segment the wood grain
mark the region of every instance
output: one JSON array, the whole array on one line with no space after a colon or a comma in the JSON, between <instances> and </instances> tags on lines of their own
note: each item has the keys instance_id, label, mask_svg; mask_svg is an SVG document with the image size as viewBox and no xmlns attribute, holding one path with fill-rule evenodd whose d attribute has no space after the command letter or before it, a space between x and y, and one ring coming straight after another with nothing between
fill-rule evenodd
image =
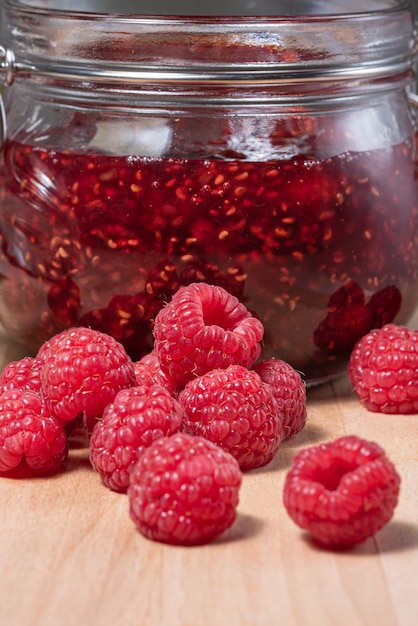
<instances>
[{"instance_id":1,"label":"wood grain","mask_svg":"<svg viewBox=\"0 0 418 626\"><path fill-rule=\"evenodd\" d=\"M359 405L346 378L308 390L308 425L295 440L282 445L276 458L268 467L246 473L243 483L237 522L223 537L209 546L182 548L153 543L139 535L129 517L126 496L114 493L104 487L89 465L87 443L81 432L74 437L69 458L64 471L52 478L27 480L0 479L0 625L11 626L224 626L377 626L417 626L418 617L418 416L386 416L369 413ZM335 438L344 434L354 434L380 442L397 467L402 479L401 495L394 520L374 538L347 552L337 553L320 550L290 521L281 503L284 476L295 451L303 447ZM0 344L0 366L23 355L21 349L3 340Z\"/></svg>"}]
</instances>

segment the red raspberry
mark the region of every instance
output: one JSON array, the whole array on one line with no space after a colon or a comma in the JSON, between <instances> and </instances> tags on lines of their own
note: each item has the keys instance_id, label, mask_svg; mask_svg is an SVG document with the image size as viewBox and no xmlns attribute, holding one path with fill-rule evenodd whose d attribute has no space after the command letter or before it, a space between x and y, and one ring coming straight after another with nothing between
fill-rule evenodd
<instances>
[{"instance_id":1,"label":"red raspberry","mask_svg":"<svg viewBox=\"0 0 418 626\"><path fill-rule=\"evenodd\" d=\"M299 373L288 363L279 359L271 359L256 364L253 368L259 375L262 381L268 384L272 387L274 396L278 404L280 417L281 417L283 429L283 440L289 439L299 433L305 426L307 417L306 398L306 387Z\"/></svg>"},{"instance_id":2,"label":"red raspberry","mask_svg":"<svg viewBox=\"0 0 418 626\"><path fill-rule=\"evenodd\" d=\"M357 304L353 304L328 313L326 317L316 328L313 335L313 340L316 346L325 352L339 353L350 351L357 341L365 334L369 331L372 326L372 311L365 305Z\"/></svg>"},{"instance_id":3,"label":"red raspberry","mask_svg":"<svg viewBox=\"0 0 418 626\"><path fill-rule=\"evenodd\" d=\"M400 325L386 324L383 328L372 330L357 343L352 352L348 366L348 375L355 391L363 405L370 411L393 414L418 413L418 331L412 330Z\"/></svg>"},{"instance_id":4,"label":"red raspberry","mask_svg":"<svg viewBox=\"0 0 418 626\"><path fill-rule=\"evenodd\" d=\"M152 349L152 331L153 319L162 305L147 293L139 293L135 295L117 295L113 297L105 308L92 310L83 315L78 322L78 326L84 326L112 336L123 346L132 359L138 359Z\"/></svg>"},{"instance_id":5,"label":"red raspberry","mask_svg":"<svg viewBox=\"0 0 418 626\"><path fill-rule=\"evenodd\" d=\"M261 351L260 342L263 336L263 324L254 317L238 299L219 286L215 286L201 282L188 285L179 289L170 301L156 316L154 330L154 347L162 368L177 386L181 387L190 380L215 368L225 368L232 364L239 364L248 367L257 359Z\"/></svg>"},{"instance_id":6,"label":"red raspberry","mask_svg":"<svg viewBox=\"0 0 418 626\"><path fill-rule=\"evenodd\" d=\"M114 491L125 492L129 484L129 475L140 454L158 437L171 435L180 430L184 414L182 407L170 394L166 389L157 384L149 386L139 386L119 391L113 402L105 408L102 419L95 425L90 442L90 460L93 467L100 475L105 485Z\"/></svg>"},{"instance_id":7,"label":"red raspberry","mask_svg":"<svg viewBox=\"0 0 418 626\"><path fill-rule=\"evenodd\" d=\"M0 396L0 472L18 476L42 475L56 471L67 457L68 449L67 438L62 425L51 416L39 394L31 390L12 389L4 392Z\"/></svg>"},{"instance_id":8,"label":"red raspberry","mask_svg":"<svg viewBox=\"0 0 418 626\"><path fill-rule=\"evenodd\" d=\"M153 366L150 364L142 362L142 359L133 363L135 375L136 382L136 386L145 386L149 387L156 383L161 384L155 374Z\"/></svg>"},{"instance_id":9,"label":"red raspberry","mask_svg":"<svg viewBox=\"0 0 418 626\"><path fill-rule=\"evenodd\" d=\"M146 385L148 386L157 383L168 389L170 393L174 393L175 387L162 370L157 356L154 350L144 356L139 361L133 362L136 380L136 385Z\"/></svg>"},{"instance_id":10,"label":"red raspberry","mask_svg":"<svg viewBox=\"0 0 418 626\"><path fill-rule=\"evenodd\" d=\"M179 401L185 410L184 430L194 435L203 436L230 453L236 458L243 470L265 465L271 461L276 453L283 436L283 427L279 407L274 397L272 387L262 381L258 373L238 365L232 365L225 369L213 370L189 382L179 394Z\"/></svg>"},{"instance_id":11,"label":"red raspberry","mask_svg":"<svg viewBox=\"0 0 418 626\"><path fill-rule=\"evenodd\" d=\"M223 287L230 293L238 298L242 298L244 291L246 279L246 274L241 266L230 266L226 272L222 272L217 265L204 261L190 261L183 270L180 277L180 281L182 285L188 285L197 282L203 282Z\"/></svg>"},{"instance_id":12,"label":"red raspberry","mask_svg":"<svg viewBox=\"0 0 418 626\"><path fill-rule=\"evenodd\" d=\"M336 310L353 305L364 305L366 302L366 298L363 289L355 281L350 281L350 282L339 287L330 297L327 305L327 309L329 313L335 312Z\"/></svg>"},{"instance_id":13,"label":"red raspberry","mask_svg":"<svg viewBox=\"0 0 418 626\"><path fill-rule=\"evenodd\" d=\"M314 343L323 351L329 353L339 353L351 350L357 340L369 331L372 327L372 311L366 304L365 294L360 286L352 281L332 293L327 306L327 316L323 319L315 330L313 336Z\"/></svg>"},{"instance_id":14,"label":"red raspberry","mask_svg":"<svg viewBox=\"0 0 418 626\"><path fill-rule=\"evenodd\" d=\"M80 288L71 278L65 276L56 281L52 282L48 289L47 296L47 303L56 324L61 328L67 328L76 324L78 319L81 302Z\"/></svg>"},{"instance_id":15,"label":"red raspberry","mask_svg":"<svg viewBox=\"0 0 418 626\"><path fill-rule=\"evenodd\" d=\"M32 390L39 393L41 389L41 382L40 373L42 366L42 362L36 358L30 357L25 357L19 360L10 362L3 370L0 376L0 393L10 389Z\"/></svg>"},{"instance_id":16,"label":"red raspberry","mask_svg":"<svg viewBox=\"0 0 418 626\"><path fill-rule=\"evenodd\" d=\"M395 285L390 285L373 295L368 302L368 306L372 312L372 324L371 328L380 328L386 324L393 321L401 308L402 298L400 291Z\"/></svg>"},{"instance_id":17,"label":"red raspberry","mask_svg":"<svg viewBox=\"0 0 418 626\"><path fill-rule=\"evenodd\" d=\"M296 524L310 533L316 541L327 547L342 548L361 542L372 536L390 521L397 504L400 486L400 478L395 468L380 446L373 442L366 441L354 436L345 436L335 441L304 449L294 456L291 468L286 476L283 495L285 508L292 519Z\"/></svg>"},{"instance_id":18,"label":"red raspberry","mask_svg":"<svg viewBox=\"0 0 418 626\"><path fill-rule=\"evenodd\" d=\"M121 389L135 385L135 375L132 361L123 348L113 337L92 329L80 327L69 329L55 336L39 350L38 357L44 363L41 371L42 391L48 406L53 414L62 422L69 422L83 412L89 430L96 420L100 419L105 406L112 402L117 392Z\"/></svg>"},{"instance_id":19,"label":"red raspberry","mask_svg":"<svg viewBox=\"0 0 418 626\"><path fill-rule=\"evenodd\" d=\"M150 270L145 285L145 293L149 296L157 297L160 296L166 300L172 296L179 287L179 281L176 266L167 258L160 261L157 265Z\"/></svg>"},{"instance_id":20,"label":"red raspberry","mask_svg":"<svg viewBox=\"0 0 418 626\"><path fill-rule=\"evenodd\" d=\"M131 517L141 533L149 539L171 544L184 545L196 545L209 542L229 528L235 520L242 477L238 464L232 456L206 439L180 433L169 437L163 437L156 440L141 455L131 474L128 495Z\"/></svg>"}]
</instances>

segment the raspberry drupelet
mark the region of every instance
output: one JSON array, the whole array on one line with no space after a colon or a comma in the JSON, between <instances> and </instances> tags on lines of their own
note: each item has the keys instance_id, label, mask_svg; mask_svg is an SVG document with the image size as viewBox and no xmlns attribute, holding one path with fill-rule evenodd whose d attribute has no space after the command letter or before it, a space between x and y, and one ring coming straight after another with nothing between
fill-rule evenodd
<instances>
[{"instance_id":1,"label":"raspberry drupelet","mask_svg":"<svg viewBox=\"0 0 418 626\"><path fill-rule=\"evenodd\" d=\"M279 406L279 414L282 420L283 432L283 440L290 439L300 432L305 426L307 417L306 396L306 386L299 373L288 363L279 359L270 359L256 364L253 368L259 375L262 381L268 384L272 387L274 396Z\"/></svg>"},{"instance_id":2,"label":"raspberry drupelet","mask_svg":"<svg viewBox=\"0 0 418 626\"><path fill-rule=\"evenodd\" d=\"M90 460L93 467L100 475L105 485L114 491L125 492L129 484L129 475L140 454L157 438L163 436L168 436L180 431L184 415L184 411L180 405L171 395L168 390L158 384L133 387L119 391L113 402L105 408L102 419L95 425L90 441Z\"/></svg>"},{"instance_id":3,"label":"raspberry drupelet","mask_svg":"<svg viewBox=\"0 0 418 626\"><path fill-rule=\"evenodd\" d=\"M261 351L260 343L264 332L263 324L234 296L221 287L201 282L181 287L163 309L156 315L154 330L154 348L162 369L177 387L181 388L189 381L213 369L225 368L232 364L237 364L248 367L256 361Z\"/></svg>"},{"instance_id":4,"label":"raspberry drupelet","mask_svg":"<svg viewBox=\"0 0 418 626\"><path fill-rule=\"evenodd\" d=\"M418 412L418 331L399 325L387 324L380 329L372 330L356 344L351 354L348 366L348 375L353 387L361 402L369 411L391 414L409 414Z\"/></svg>"},{"instance_id":5,"label":"raspberry drupelet","mask_svg":"<svg viewBox=\"0 0 418 626\"><path fill-rule=\"evenodd\" d=\"M239 365L232 365L225 369L215 369L189 382L179 394L178 398L185 411L184 430L191 434L205 437L233 455L237 459L242 470L246 470L265 465L273 459L283 438L283 421L271 386L263 382L258 373Z\"/></svg>"},{"instance_id":6,"label":"raspberry drupelet","mask_svg":"<svg viewBox=\"0 0 418 626\"><path fill-rule=\"evenodd\" d=\"M235 520L242 477L237 461L229 454L206 439L189 435L185 433L179 433L169 437L162 437L153 442L140 456L131 474L128 495L131 517L139 531L147 538L165 543L180 545L196 545L210 542L229 528Z\"/></svg>"},{"instance_id":7,"label":"raspberry drupelet","mask_svg":"<svg viewBox=\"0 0 418 626\"><path fill-rule=\"evenodd\" d=\"M40 349L37 356L43 363L41 371L42 392L51 411L59 420L65 423L73 420L83 412L87 429L91 431L96 421L101 418L104 408L112 401L119 390L134 386L136 381L133 364L122 345L109 335L92 329L80 327L66 330L55 336Z\"/></svg>"},{"instance_id":8,"label":"raspberry drupelet","mask_svg":"<svg viewBox=\"0 0 418 626\"><path fill-rule=\"evenodd\" d=\"M286 476L283 494L284 505L291 519L303 529L307 530L318 543L330 548L343 548L362 542L371 537L390 521L398 501L400 486L400 478L394 466L378 444L352 436L346 436L333 441L301 450L294 456L291 467Z\"/></svg>"}]
</instances>

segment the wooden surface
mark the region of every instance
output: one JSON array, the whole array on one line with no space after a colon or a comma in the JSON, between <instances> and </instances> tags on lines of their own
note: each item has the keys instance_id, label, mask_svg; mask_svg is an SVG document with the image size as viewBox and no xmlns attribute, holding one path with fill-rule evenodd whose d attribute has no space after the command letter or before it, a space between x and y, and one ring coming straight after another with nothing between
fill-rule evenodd
<instances>
[{"instance_id":1,"label":"wooden surface","mask_svg":"<svg viewBox=\"0 0 418 626\"><path fill-rule=\"evenodd\" d=\"M282 445L276 458L268 467L247 473L243 481L237 522L221 539L210 545L194 548L173 547L150 542L136 531L128 515L127 497L106 489L89 465L86 443L82 436L75 438L65 470L56 477L21 481L0 478L0 626L7 626L324 626L416 626L418 622L418 416L386 416L369 413L360 406L345 378L336 382L310 390L308 398L308 424L295 440ZM344 434L355 434L379 442L397 467L402 479L401 497L393 521L375 537L345 554L328 552L315 547L289 519L281 503L283 480L293 455L299 448L335 438ZM1 365L22 355L19 349L4 342L0 344Z\"/></svg>"}]
</instances>

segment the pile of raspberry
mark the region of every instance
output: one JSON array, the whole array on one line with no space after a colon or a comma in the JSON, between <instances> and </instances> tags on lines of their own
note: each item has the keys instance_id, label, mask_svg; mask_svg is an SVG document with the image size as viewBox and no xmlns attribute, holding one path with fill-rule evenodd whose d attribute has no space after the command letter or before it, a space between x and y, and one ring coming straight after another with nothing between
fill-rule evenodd
<instances>
[{"instance_id":1,"label":"pile of raspberry","mask_svg":"<svg viewBox=\"0 0 418 626\"><path fill-rule=\"evenodd\" d=\"M12 477L45 475L62 470L70 447L72 431L81 427L88 433L91 465L106 486L116 492L127 493L131 518L143 536L162 542L183 545L194 545L210 541L229 528L235 521L243 472L267 465L275 456L281 443L294 437L305 427L307 417L305 384L299 372L281 359L260 360L263 325L237 298L222 287L200 282L181 287L155 317L153 351L138 361L132 361L122 344L108 334L86 327L69 328L46 342L35 356L10 363L0 376L0 475ZM337 485L345 473L356 472L357 479L345 482L345 499L351 487L363 486L362 498L381 488L371 483L372 473L366 470L360 475L361 455L350 461L344 457L353 447L349 440L335 450L344 460L329 460L333 449L317 459L328 458L328 470L314 473L314 481ZM364 539L389 520L394 509L399 482L394 478L391 496L381 510L379 497L364 529L359 521L362 511L331 544L353 543ZM284 504L292 518L312 530L312 510L298 512L301 501L297 476L285 483ZM353 524L362 529L353 538L348 531ZM323 540L327 519L322 519L320 526ZM306 501L312 498L313 488L308 486ZM328 513L335 520L336 512Z\"/></svg>"}]
</instances>

